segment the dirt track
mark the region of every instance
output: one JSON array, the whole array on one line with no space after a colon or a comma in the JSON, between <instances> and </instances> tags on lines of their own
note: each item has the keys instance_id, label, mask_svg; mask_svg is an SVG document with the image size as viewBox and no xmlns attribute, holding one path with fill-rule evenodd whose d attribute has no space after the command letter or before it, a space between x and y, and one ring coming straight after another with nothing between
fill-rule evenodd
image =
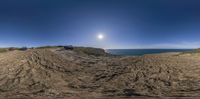
<instances>
[{"instance_id":1,"label":"dirt track","mask_svg":"<svg viewBox=\"0 0 200 99\"><path fill-rule=\"evenodd\" d=\"M181 54L177 53L171 54L167 54L147 55L139 57L125 57L109 56L105 55L99 56L88 55L88 54L69 50L59 49L31 49L27 51L13 51L4 53L0 53L0 97L21 98L73 98L90 97L96 98L104 96L111 96L115 97L122 96L162 96L166 97L191 96L200 96L200 54Z\"/></svg>"}]
</instances>

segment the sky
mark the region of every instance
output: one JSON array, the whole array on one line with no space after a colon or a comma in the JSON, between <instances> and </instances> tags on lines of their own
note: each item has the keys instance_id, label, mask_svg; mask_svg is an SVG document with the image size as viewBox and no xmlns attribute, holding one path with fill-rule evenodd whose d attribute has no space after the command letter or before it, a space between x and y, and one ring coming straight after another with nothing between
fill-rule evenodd
<instances>
[{"instance_id":1,"label":"sky","mask_svg":"<svg viewBox=\"0 0 200 99\"><path fill-rule=\"evenodd\" d=\"M18 47L25 46L29 47L33 46L54 45L67 45L84 46L114 49L143 48L200 48L200 0L0 0L0 47L7 47L14 46ZM98 39L98 34L104 35L104 39Z\"/></svg>"}]
</instances>

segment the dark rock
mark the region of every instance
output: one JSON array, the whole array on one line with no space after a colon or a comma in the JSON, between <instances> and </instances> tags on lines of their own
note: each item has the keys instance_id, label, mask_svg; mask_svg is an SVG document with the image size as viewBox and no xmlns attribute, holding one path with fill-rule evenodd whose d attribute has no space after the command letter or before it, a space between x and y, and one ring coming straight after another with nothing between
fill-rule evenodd
<instances>
[{"instance_id":1,"label":"dark rock","mask_svg":"<svg viewBox=\"0 0 200 99\"><path fill-rule=\"evenodd\" d=\"M67 50L73 50L74 49L72 45L68 45L70 46L64 46L64 49Z\"/></svg>"},{"instance_id":2,"label":"dark rock","mask_svg":"<svg viewBox=\"0 0 200 99\"><path fill-rule=\"evenodd\" d=\"M18 49L21 51L25 51L29 49L27 47L23 47Z\"/></svg>"}]
</instances>

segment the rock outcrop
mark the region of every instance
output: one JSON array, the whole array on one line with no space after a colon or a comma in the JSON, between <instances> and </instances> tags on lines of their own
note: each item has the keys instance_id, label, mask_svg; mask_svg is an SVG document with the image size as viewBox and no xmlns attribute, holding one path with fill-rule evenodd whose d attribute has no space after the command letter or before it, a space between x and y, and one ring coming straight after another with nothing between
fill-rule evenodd
<instances>
[{"instance_id":1,"label":"rock outcrop","mask_svg":"<svg viewBox=\"0 0 200 99\"><path fill-rule=\"evenodd\" d=\"M0 53L0 97L5 98L5 97L14 98L72 98L91 97L114 96L116 97L121 96L154 96L173 97L186 96L190 97L195 96L200 96L200 82L199 84L200 76L200 54L191 54L186 56L182 54L177 53L173 54L165 54L149 55L134 57L127 57L109 56L105 51L101 49L85 48L75 48L72 50L66 50L62 48L45 48L43 49L31 49L24 51L11 51L3 53Z\"/></svg>"}]
</instances>

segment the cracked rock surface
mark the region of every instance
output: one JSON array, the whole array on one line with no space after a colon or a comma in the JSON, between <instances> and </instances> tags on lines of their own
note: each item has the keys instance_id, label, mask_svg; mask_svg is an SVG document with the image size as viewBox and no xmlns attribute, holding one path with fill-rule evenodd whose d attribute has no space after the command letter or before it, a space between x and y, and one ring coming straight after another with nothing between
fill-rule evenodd
<instances>
[{"instance_id":1,"label":"cracked rock surface","mask_svg":"<svg viewBox=\"0 0 200 99\"><path fill-rule=\"evenodd\" d=\"M135 96L152 96L175 97L196 97L200 96L200 54L190 54L170 53L162 54L148 55L133 57L102 55L94 56L96 55L90 55L87 53L74 51L72 50L57 49L51 48L53 49L30 49L26 51L12 51L4 53L0 53L0 97L15 98L91 98L106 97L104 96L115 97L126 96L130 97Z\"/></svg>"}]
</instances>

